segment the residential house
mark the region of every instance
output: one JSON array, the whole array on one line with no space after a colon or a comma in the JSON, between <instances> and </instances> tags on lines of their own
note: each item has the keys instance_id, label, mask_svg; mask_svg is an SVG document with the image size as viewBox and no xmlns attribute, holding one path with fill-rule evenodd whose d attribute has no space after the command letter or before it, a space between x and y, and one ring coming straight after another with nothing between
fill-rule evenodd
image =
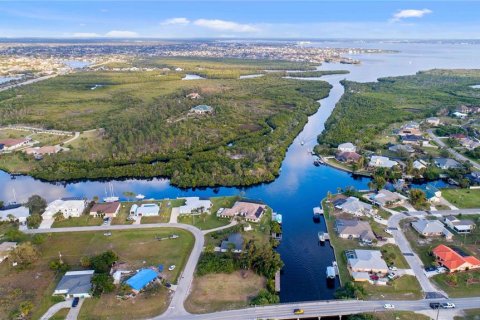
<instances>
[{"instance_id":1,"label":"residential house","mask_svg":"<svg viewBox=\"0 0 480 320\"><path fill-rule=\"evenodd\" d=\"M430 117L425 120L426 123L432 126L437 126L441 124L441 122L440 118L436 117Z\"/></svg>"},{"instance_id":2,"label":"residential house","mask_svg":"<svg viewBox=\"0 0 480 320\"><path fill-rule=\"evenodd\" d=\"M403 152L407 153L411 153L415 152L415 149L410 145L406 145L398 144L396 145L391 146L387 149L390 151L398 153L403 153Z\"/></svg>"},{"instance_id":3,"label":"residential house","mask_svg":"<svg viewBox=\"0 0 480 320\"><path fill-rule=\"evenodd\" d=\"M438 159L434 159L434 161L435 165L442 169L446 170L451 169L460 168L461 166L461 164L455 160L454 159L446 158L436 158Z\"/></svg>"},{"instance_id":4,"label":"residential house","mask_svg":"<svg viewBox=\"0 0 480 320\"><path fill-rule=\"evenodd\" d=\"M347 259L347 263L349 268L351 272L371 272L384 274L388 274L388 267L382 256L381 251L377 250L349 250L345 252Z\"/></svg>"},{"instance_id":5,"label":"residential house","mask_svg":"<svg viewBox=\"0 0 480 320\"><path fill-rule=\"evenodd\" d=\"M227 240L223 240L220 245L219 250L221 252L226 252L230 251L235 253L239 253L242 252L243 246L243 238L241 234L239 233L235 233L229 235Z\"/></svg>"},{"instance_id":6,"label":"residential house","mask_svg":"<svg viewBox=\"0 0 480 320\"><path fill-rule=\"evenodd\" d=\"M335 222L335 229L337 233L340 238L349 239L358 239L365 243L371 243L376 238L371 228L370 224L366 221L360 221L356 219L337 219Z\"/></svg>"},{"instance_id":7,"label":"residential house","mask_svg":"<svg viewBox=\"0 0 480 320\"><path fill-rule=\"evenodd\" d=\"M3 151L10 151L26 146L30 143L31 139L23 138L9 138L5 139L0 139L0 144L3 145Z\"/></svg>"},{"instance_id":8,"label":"residential house","mask_svg":"<svg viewBox=\"0 0 480 320\"><path fill-rule=\"evenodd\" d=\"M341 200L337 200L334 204L335 209L337 209L355 216L359 216L370 215L374 214L375 210L373 209L372 205L362 202L356 197L348 197L347 199Z\"/></svg>"},{"instance_id":9,"label":"residential house","mask_svg":"<svg viewBox=\"0 0 480 320\"><path fill-rule=\"evenodd\" d=\"M480 142L468 137L463 138L458 140L460 144L464 147L469 150L473 150L479 147L480 147Z\"/></svg>"},{"instance_id":10,"label":"residential house","mask_svg":"<svg viewBox=\"0 0 480 320\"><path fill-rule=\"evenodd\" d=\"M133 204L130 210L130 215L138 217L145 216L158 216L159 214L160 208L158 204L154 203L148 203L138 206L137 204Z\"/></svg>"},{"instance_id":11,"label":"residential house","mask_svg":"<svg viewBox=\"0 0 480 320\"><path fill-rule=\"evenodd\" d=\"M470 233L476 226L476 224L471 220L461 220L456 217L456 216L451 215L444 218L444 221L447 226L453 230L458 233Z\"/></svg>"},{"instance_id":12,"label":"residential house","mask_svg":"<svg viewBox=\"0 0 480 320\"><path fill-rule=\"evenodd\" d=\"M361 155L355 152L338 152L335 157L337 161L348 163L356 163L361 159Z\"/></svg>"},{"instance_id":13,"label":"residential house","mask_svg":"<svg viewBox=\"0 0 480 320\"><path fill-rule=\"evenodd\" d=\"M28 217L30 215L29 210L29 209L23 206L16 204L17 205L12 205L4 206L4 207L0 209L0 221L10 221L10 217L13 217L14 221L18 221L20 225L25 225Z\"/></svg>"},{"instance_id":14,"label":"residential house","mask_svg":"<svg viewBox=\"0 0 480 320\"><path fill-rule=\"evenodd\" d=\"M440 221L436 220L418 219L420 220L415 221L411 223L412 227L420 234L425 237L444 236L450 240L453 235L445 229L444 225Z\"/></svg>"},{"instance_id":15,"label":"residential house","mask_svg":"<svg viewBox=\"0 0 480 320\"><path fill-rule=\"evenodd\" d=\"M17 245L17 243L15 242L4 242L0 243L0 263L7 259L10 253Z\"/></svg>"},{"instance_id":16,"label":"residential house","mask_svg":"<svg viewBox=\"0 0 480 320\"><path fill-rule=\"evenodd\" d=\"M420 136L423 134L422 133L419 128L421 128L420 127L419 123L413 121L404 125L399 129L398 134L400 136L413 135Z\"/></svg>"},{"instance_id":17,"label":"residential house","mask_svg":"<svg viewBox=\"0 0 480 320\"><path fill-rule=\"evenodd\" d=\"M126 281L125 283L131 287L133 292L138 293L143 289L149 284L156 280L158 276L157 272L151 269L142 269L137 273Z\"/></svg>"},{"instance_id":18,"label":"residential house","mask_svg":"<svg viewBox=\"0 0 480 320\"><path fill-rule=\"evenodd\" d=\"M370 160L369 165L371 167L376 167L391 168L399 164L398 163L398 162L391 160L387 157L381 156L372 156Z\"/></svg>"},{"instance_id":19,"label":"residential house","mask_svg":"<svg viewBox=\"0 0 480 320\"><path fill-rule=\"evenodd\" d=\"M105 218L106 217L111 218L116 217L120 209L121 205L119 202L106 202L104 203L95 203L91 209L89 214L95 216L104 215Z\"/></svg>"},{"instance_id":20,"label":"residential house","mask_svg":"<svg viewBox=\"0 0 480 320\"><path fill-rule=\"evenodd\" d=\"M232 208L226 208L217 212L217 216L225 218L231 218L237 216L243 217L246 221L255 222L259 222L264 213L265 213L266 207L265 205L251 202L241 201L236 201Z\"/></svg>"},{"instance_id":21,"label":"residential house","mask_svg":"<svg viewBox=\"0 0 480 320\"><path fill-rule=\"evenodd\" d=\"M401 137L401 140L403 144L414 145L421 145L425 139L420 135L405 135Z\"/></svg>"},{"instance_id":22,"label":"residential house","mask_svg":"<svg viewBox=\"0 0 480 320\"><path fill-rule=\"evenodd\" d=\"M419 170L426 169L428 165L429 164L425 161L421 159L417 160L416 159L413 163L413 168Z\"/></svg>"},{"instance_id":23,"label":"residential house","mask_svg":"<svg viewBox=\"0 0 480 320\"><path fill-rule=\"evenodd\" d=\"M432 252L435 257L437 262L442 266L446 267L450 272L461 271L480 268L480 260L473 256L464 256L460 254L451 248L442 244L433 249Z\"/></svg>"},{"instance_id":24,"label":"residential house","mask_svg":"<svg viewBox=\"0 0 480 320\"><path fill-rule=\"evenodd\" d=\"M338 152L356 152L356 146L349 142L345 143L339 144L337 148Z\"/></svg>"},{"instance_id":25,"label":"residential house","mask_svg":"<svg viewBox=\"0 0 480 320\"><path fill-rule=\"evenodd\" d=\"M372 202L374 204L381 206L386 206L403 203L402 202L407 199L406 197L395 192L392 192L388 190L384 189L383 189L374 194L370 194L369 198Z\"/></svg>"},{"instance_id":26,"label":"residential house","mask_svg":"<svg viewBox=\"0 0 480 320\"><path fill-rule=\"evenodd\" d=\"M186 197L185 200L185 205L180 206L179 208L179 212L180 214L184 214L201 213L210 210L212 206L212 202L208 199L202 199L198 197Z\"/></svg>"},{"instance_id":27,"label":"residential house","mask_svg":"<svg viewBox=\"0 0 480 320\"><path fill-rule=\"evenodd\" d=\"M92 287L91 281L94 274L94 270L85 270L83 271L72 271L66 272L58 284L54 291L53 295L61 295L67 298L75 298L73 297L86 298L91 297L91 293Z\"/></svg>"},{"instance_id":28,"label":"residential house","mask_svg":"<svg viewBox=\"0 0 480 320\"><path fill-rule=\"evenodd\" d=\"M59 146L44 146L42 147L30 147L25 149L25 153L28 155L42 155L40 156L54 154L58 153L61 149L61 147Z\"/></svg>"},{"instance_id":29,"label":"residential house","mask_svg":"<svg viewBox=\"0 0 480 320\"><path fill-rule=\"evenodd\" d=\"M52 219L56 213L61 212L65 218L76 217L80 217L83 213L87 205L87 201L83 199L73 198L63 198L49 203L45 211L42 215L43 219L47 220L48 219Z\"/></svg>"},{"instance_id":30,"label":"residential house","mask_svg":"<svg viewBox=\"0 0 480 320\"><path fill-rule=\"evenodd\" d=\"M206 105L199 105L190 109L191 114L192 113L199 114L205 114L212 113L213 111L213 107Z\"/></svg>"}]
</instances>

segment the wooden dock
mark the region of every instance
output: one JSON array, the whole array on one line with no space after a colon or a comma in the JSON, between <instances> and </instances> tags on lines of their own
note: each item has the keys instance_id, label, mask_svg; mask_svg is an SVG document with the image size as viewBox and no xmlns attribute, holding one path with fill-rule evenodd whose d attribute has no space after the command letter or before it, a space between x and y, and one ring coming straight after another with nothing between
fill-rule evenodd
<instances>
[{"instance_id":1,"label":"wooden dock","mask_svg":"<svg viewBox=\"0 0 480 320\"><path fill-rule=\"evenodd\" d=\"M275 275L275 292L280 292L280 271L277 271Z\"/></svg>"}]
</instances>

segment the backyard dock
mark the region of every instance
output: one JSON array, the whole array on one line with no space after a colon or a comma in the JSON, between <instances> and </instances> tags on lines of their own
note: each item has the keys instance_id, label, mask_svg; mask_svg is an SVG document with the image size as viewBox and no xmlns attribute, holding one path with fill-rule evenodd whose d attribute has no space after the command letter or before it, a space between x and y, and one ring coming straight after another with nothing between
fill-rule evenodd
<instances>
[{"instance_id":1,"label":"backyard dock","mask_svg":"<svg viewBox=\"0 0 480 320\"><path fill-rule=\"evenodd\" d=\"M280 292L280 271L277 271L275 275L275 292Z\"/></svg>"}]
</instances>

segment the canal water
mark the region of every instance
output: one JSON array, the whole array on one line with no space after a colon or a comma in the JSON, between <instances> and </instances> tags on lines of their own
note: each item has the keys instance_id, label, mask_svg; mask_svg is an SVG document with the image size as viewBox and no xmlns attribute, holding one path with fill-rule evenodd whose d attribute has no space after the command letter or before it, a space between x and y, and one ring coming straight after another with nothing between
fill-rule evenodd
<instances>
[{"instance_id":1,"label":"canal water","mask_svg":"<svg viewBox=\"0 0 480 320\"><path fill-rule=\"evenodd\" d=\"M477 58L480 45L431 44L379 43L364 43L364 47L398 50L402 52L392 54L358 55L352 57L362 60L362 65L325 64L318 69L323 70L348 69L350 74L324 76L320 79L330 82L333 87L328 97L320 101L321 105L317 113L310 117L306 126L289 148L283 162L280 176L274 182L247 188L212 188L183 190L170 185L168 179L109 181L91 181L66 184L51 184L35 180L29 177L18 177L12 180L8 174L0 171L0 199L7 202L13 200L15 195L17 201L25 201L31 194L39 194L50 201L64 196L79 196L84 197L103 196L108 188L108 182L112 182L115 191L120 197L125 190L143 194L148 198L171 198L183 196L202 196L239 195L250 198L263 200L275 210L283 215L283 241L278 249L285 264L282 271L280 296L282 302L331 299L338 284L338 279L332 288L326 284L326 267L332 264L335 255L329 245L319 246L317 235L318 231L325 231L325 222L315 223L312 218L312 210L326 195L328 191L335 192L340 188L352 186L358 189L367 189L368 178L355 179L347 173L325 166L313 167L313 159L309 152L315 145L317 136L324 128L324 124L344 90L339 81L345 79L360 81L374 81L379 77L412 74L418 71L433 68L480 68L480 62ZM363 47L358 43L337 43L315 43L311 45L334 47Z\"/></svg>"}]
</instances>

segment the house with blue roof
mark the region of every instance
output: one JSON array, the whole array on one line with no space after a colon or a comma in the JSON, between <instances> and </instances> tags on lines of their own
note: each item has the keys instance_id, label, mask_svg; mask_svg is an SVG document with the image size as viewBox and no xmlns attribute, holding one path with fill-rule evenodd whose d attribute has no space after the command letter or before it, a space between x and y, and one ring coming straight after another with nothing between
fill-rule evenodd
<instances>
[{"instance_id":1,"label":"house with blue roof","mask_svg":"<svg viewBox=\"0 0 480 320\"><path fill-rule=\"evenodd\" d=\"M139 292L156 279L158 275L157 274L154 270L150 269L142 269L136 274L127 280L125 283L130 286L135 293Z\"/></svg>"}]
</instances>

